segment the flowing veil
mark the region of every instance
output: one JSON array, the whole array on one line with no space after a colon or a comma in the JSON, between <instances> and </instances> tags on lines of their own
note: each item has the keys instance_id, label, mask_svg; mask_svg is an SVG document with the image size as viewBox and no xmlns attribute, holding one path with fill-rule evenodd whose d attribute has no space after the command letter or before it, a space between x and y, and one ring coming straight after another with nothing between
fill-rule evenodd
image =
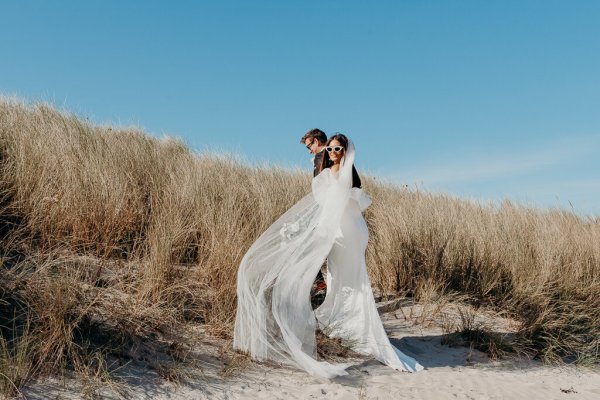
<instances>
[{"instance_id":1,"label":"flowing veil","mask_svg":"<svg viewBox=\"0 0 600 400\"><path fill-rule=\"evenodd\" d=\"M315 332L316 320L310 301L309 294L314 278L332 248L342 215L351 195L352 183L352 170L355 154L354 145L350 140L336 179L327 180L325 174L319 174L312 180L312 191L288 210L263 233L250 248L242 259L237 275L237 310L234 333L234 348L247 352L256 360L271 360L303 369L313 375L329 378L347 374L346 369L351 363L332 363L316 360Z\"/></svg>"}]
</instances>

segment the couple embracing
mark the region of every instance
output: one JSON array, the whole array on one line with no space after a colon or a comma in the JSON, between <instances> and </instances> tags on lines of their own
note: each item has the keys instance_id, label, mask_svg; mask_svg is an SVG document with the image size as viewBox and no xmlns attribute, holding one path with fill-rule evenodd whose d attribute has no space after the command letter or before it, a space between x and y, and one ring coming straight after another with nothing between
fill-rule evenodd
<instances>
[{"instance_id":1,"label":"couple embracing","mask_svg":"<svg viewBox=\"0 0 600 400\"><path fill-rule=\"evenodd\" d=\"M331 337L338 337L351 344L352 350L370 356L397 370L415 372L424 369L418 362L403 353L389 342L378 313L366 267L365 254L368 238L368 229L362 213L371 203L369 196L362 191L360 178L354 166L355 150L353 143L344 134L337 134L328 139L321 130L313 129L304 135L301 141L314 156L314 175L311 192L300 200L273 223L253 244L242 259L237 276L237 310L234 332L234 348L247 353L256 360L270 360L303 369L312 375L328 378L349 374L346 370L353 363L332 363L317 359L315 334L317 326ZM323 302L313 311L310 295L313 282L327 259L327 293Z\"/></svg>"}]
</instances>

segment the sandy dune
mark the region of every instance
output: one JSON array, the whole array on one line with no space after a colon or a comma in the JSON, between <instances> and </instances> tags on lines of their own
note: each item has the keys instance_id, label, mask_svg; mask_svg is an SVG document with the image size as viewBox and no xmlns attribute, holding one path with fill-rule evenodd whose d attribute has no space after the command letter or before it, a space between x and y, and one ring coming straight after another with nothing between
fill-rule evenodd
<instances>
[{"instance_id":1,"label":"sandy dune","mask_svg":"<svg viewBox=\"0 0 600 400\"><path fill-rule=\"evenodd\" d=\"M102 398L164 399L429 399L544 399L600 399L600 370L564 366L558 367L544 366L540 362L514 358L491 362L484 353L465 347L451 347L441 344L442 324L453 316L452 307L446 307L447 312L437 312L434 319L424 320L421 315L428 315L421 306L390 307L380 304L382 311L392 310L381 315L392 342L403 351L417 359L427 369L415 374L396 371L369 358L355 359L355 365L349 369L349 375L331 380L315 378L301 371L253 363L238 369L218 352L218 342L206 342L198 349L197 356L202 372L190 371L190 377L178 385L161 380L155 372L133 367L129 368L123 377L126 384L120 393L107 387L87 388ZM80 392L85 389L76 380L60 382L53 380L30 385L24 393L30 399L65 398L73 399L86 397ZM496 326L499 331L510 330L510 321L478 313L477 319Z\"/></svg>"}]
</instances>

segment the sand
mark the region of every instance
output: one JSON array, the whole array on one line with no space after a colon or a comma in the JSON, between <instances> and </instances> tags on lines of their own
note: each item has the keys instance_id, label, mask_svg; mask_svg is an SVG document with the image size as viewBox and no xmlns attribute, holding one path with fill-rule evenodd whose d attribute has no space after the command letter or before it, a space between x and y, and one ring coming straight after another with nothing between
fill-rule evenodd
<instances>
[{"instance_id":1,"label":"sand","mask_svg":"<svg viewBox=\"0 0 600 400\"><path fill-rule=\"evenodd\" d=\"M418 360L427 369L417 373L398 372L368 357L352 359L356 364L348 369L350 375L329 380L313 377L302 371L256 363L240 362L239 357L231 362L232 353L224 355L218 340L206 340L195 351L199 369L190 370L188 377L178 384L165 381L153 371L131 365L122 371L124 384L119 387L109 387L99 381L96 386L85 385L78 379L51 379L31 384L23 391L28 399L75 399L93 396L98 398L165 399L410 399L544 399L600 399L600 371L595 368L583 368L570 365L550 366L515 355L496 361L490 360L486 354L468 347L441 345L442 336L460 317L457 306L447 305L441 308L408 305L401 303L379 303L385 328L392 342L404 352ZM475 323L483 323L499 332L510 334L511 330L516 328L514 322L489 313L479 311L473 314Z\"/></svg>"}]
</instances>

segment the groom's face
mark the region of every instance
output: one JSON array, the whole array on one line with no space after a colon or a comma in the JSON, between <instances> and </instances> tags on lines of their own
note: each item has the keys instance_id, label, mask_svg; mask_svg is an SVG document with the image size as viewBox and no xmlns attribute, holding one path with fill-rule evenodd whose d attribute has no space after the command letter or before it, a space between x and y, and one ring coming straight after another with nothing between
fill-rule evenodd
<instances>
[{"instance_id":1,"label":"groom's face","mask_svg":"<svg viewBox=\"0 0 600 400\"><path fill-rule=\"evenodd\" d=\"M319 141L315 138L309 139L311 138L307 138L305 141L305 144L307 148L311 154L316 154L319 146Z\"/></svg>"}]
</instances>

